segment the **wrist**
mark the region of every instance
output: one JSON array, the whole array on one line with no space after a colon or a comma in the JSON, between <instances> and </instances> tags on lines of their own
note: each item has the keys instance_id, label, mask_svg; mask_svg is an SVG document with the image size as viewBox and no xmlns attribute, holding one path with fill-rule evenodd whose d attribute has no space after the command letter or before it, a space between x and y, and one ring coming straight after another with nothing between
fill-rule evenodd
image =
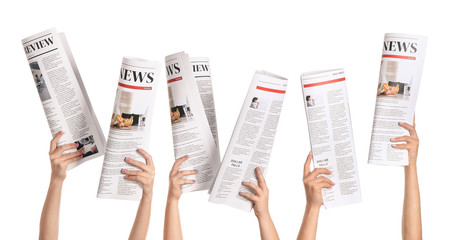
<instances>
[{"instance_id":1,"label":"wrist","mask_svg":"<svg viewBox=\"0 0 450 240\"><path fill-rule=\"evenodd\" d=\"M305 210L306 208L306 211L313 212L319 212L320 210L321 204L313 203L311 203L307 202L306 206Z\"/></svg>"},{"instance_id":2,"label":"wrist","mask_svg":"<svg viewBox=\"0 0 450 240\"><path fill-rule=\"evenodd\" d=\"M60 184L62 185L64 181L64 178L58 177L56 177L52 175L51 178L50 183L53 184Z\"/></svg>"},{"instance_id":3,"label":"wrist","mask_svg":"<svg viewBox=\"0 0 450 240\"><path fill-rule=\"evenodd\" d=\"M266 219L270 219L271 217L269 212L268 209L267 210L261 211L255 211L255 216L260 220Z\"/></svg>"},{"instance_id":4,"label":"wrist","mask_svg":"<svg viewBox=\"0 0 450 240\"><path fill-rule=\"evenodd\" d=\"M142 196L141 201L146 202L151 202L152 200L152 193L144 193Z\"/></svg>"}]
</instances>

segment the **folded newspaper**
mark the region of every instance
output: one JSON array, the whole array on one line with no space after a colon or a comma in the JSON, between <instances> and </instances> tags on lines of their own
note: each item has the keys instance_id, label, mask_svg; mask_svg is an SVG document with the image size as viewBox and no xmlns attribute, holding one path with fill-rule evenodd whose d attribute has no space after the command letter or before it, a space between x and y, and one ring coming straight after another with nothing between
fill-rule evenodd
<instances>
[{"instance_id":1,"label":"folded newspaper","mask_svg":"<svg viewBox=\"0 0 450 240\"><path fill-rule=\"evenodd\" d=\"M220 165L220 154L218 145L217 126L216 121L209 62L208 58L191 58L185 52L180 52L166 57L166 68L167 84L168 90L173 143L175 159L188 155L189 159L181 165L180 170L198 170L196 175L184 177L196 181L194 184L182 185L182 192L205 190L210 189Z\"/></svg>"},{"instance_id":2,"label":"folded newspaper","mask_svg":"<svg viewBox=\"0 0 450 240\"><path fill-rule=\"evenodd\" d=\"M84 149L83 159L69 165L67 169L71 169L86 161L103 155L105 146L105 138L96 117L89 99L79 72L64 34L58 32L54 28L36 34L22 40L23 47L31 70L48 123L52 136L63 130L64 134L58 142L58 146L70 143L79 143L77 150Z\"/></svg>"},{"instance_id":3,"label":"folded newspaper","mask_svg":"<svg viewBox=\"0 0 450 240\"><path fill-rule=\"evenodd\" d=\"M242 182L252 182L257 184L255 169L258 167L265 177L266 174L274 141L279 119L281 112L288 81L284 78L264 71L257 71L254 76L246 97L222 163L211 191L209 202L225 204L246 211L251 211L253 205L251 201L239 195L239 192L251 192L252 190L242 185Z\"/></svg>"},{"instance_id":4,"label":"folded newspaper","mask_svg":"<svg viewBox=\"0 0 450 240\"><path fill-rule=\"evenodd\" d=\"M160 63L137 58L124 57L122 63L113 112L111 116L110 128L108 138L106 150L97 196L99 198L105 198L131 200L140 200L142 196L142 187L140 183L123 178L125 175L121 173L121 169L136 170L141 170L123 161L128 157L145 163L145 159L137 152L138 148L147 149L149 142L150 129L152 120L152 113L158 84L160 75Z\"/></svg>"},{"instance_id":5,"label":"folded newspaper","mask_svg":"<svg viewBox=\"0 0 450 240\"><path fill-rule=\"evenodd\" d=\"M361 192L353 136L350 112L347 94L346 81L343 69L311 72L302 74L301 79L305 108L307 119L314 166L316 168L328 168L333 173L330 175L323 175L333 181L336 184L330 189L322 189L323 204L325 208L329 208L347 204L361 202Z\"/></svg>"},{"instance_id":6,"label":"folded newspaper","mask_svg":"<svg viewBox=\"0 0 450 240\"><path fill-rule=\"evenodd\" d=\"M369 156L369 164L395 165L404 166L409 164L408 159L408 152L404 149L394 149L390 140L392 138L409 135L408 131L398 125L398 122L405 122L412 125L414 116L416 102L418 95L426 50L427 38L423 36L392 33L385 34L379 78L376 103L373 124Z\"/></svg>"}]
</instances>

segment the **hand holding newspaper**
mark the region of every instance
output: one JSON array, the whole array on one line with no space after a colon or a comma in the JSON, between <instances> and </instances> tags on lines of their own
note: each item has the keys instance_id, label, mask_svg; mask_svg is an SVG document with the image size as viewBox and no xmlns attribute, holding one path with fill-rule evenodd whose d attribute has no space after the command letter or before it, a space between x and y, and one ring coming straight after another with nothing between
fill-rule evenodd
<instances>
[{"instance_id":1,"label":"hand holding newspaper","mask_svg":"<svg viewBox=\"0 0 450 240\"><path fill-rule=\"evenodd\" d=\"M195 180L195 184L183 185L182 188L183 192L206 190L210 188L220 164L220 154L218 146L217 130L214 105L211 84L208 60L204 58L200 59L191 59L188 54L182 52L166 56L166 70L172 132L175 159L188 155L189 159L181 165L180 170L197 170L198 174L184 177L187 179Z\"/></svg>"},{"instance_id":2,"label":"hand holding newspaper","mask_svg":"<svg viewBox=\"0 0 450 240\"><path fill-rule=\"evenodd\" d=\"M146 149L149 144L149 138L152 119L152 114L160 73L160 63L136 58L123 57L123 59L113 112L111 118L110 128L104 161L97 196L99 198L106 198L132 200L140 200L142 195L142 188L141 184L135 181L127 180L121 172L122 169L133 170L140 170L125 162L126 157L145 163L145 159L137 152L138 148Z\"/></svg>"},{"instance_id":3,"label":"hand holding newspaper","mask_svg":"<svg viewBox=\"0 0 450 240\"><path fill-rule=\"evenodd\" d=\"M88 97L80 75L64 34L58 32L53 28L31 36L22 40L23 47L27 58L52 135L53 137L61 131L65 133L59 140L58 145L62 145L70 143L78 143L79 145L77 150L84 149L83 159L79 161L72 163L68 166L69 170L88 160L103 155L105 146L105 139Z\"/></svg>"},{"instance_id":4,"label":"hand holding newspaper","mask_svg":"<svg viewBox=\"0 0 450 240\"><path fill-rule=\"evenodd\" d=\"M331 175L322 175L329 178L336 184L330 189L322 189L322 197L324 208L329 208L347 204L361 202L361 194L356 157L348 99L344 73L343 69L338 69L334 70L322 71L305 73L301 75L302 87L313 158L314 168L328 168L332 173Z\"/></svg>"},{"instance_id":5,"label":"hand holding newspaper","mask_svg":"<svg viewBox=\"0 0 450 240\"><path fill-rule=\"evenodd\" d=\"M391 33L385 35L379 79L370 148L369 159L369 164L396 165L404 166L409 164L407 150L393 148L390 139L393 138L408 135L408 131L397 124L400 122L405 122L412 125L422 72L423 67L427 41L426 37L422 36Z\"/></svg>"},{"instance_id":6,"label":"hand holding newspaper","mask_svg":"<svg viewBox=\"0 0 450 240\"><path fill-rule=\"evenodd\" d=\"M215 203L222 203L246 211L251 211L253 203L244 197L239 195L239 192L251 192L250 188L242 186L242 182L251 182L258 185L255 173L257 167L261 170L264 176L266 175L272 148L287 86L287 79L264 71L257 71L254 76L243 105L231 139L215 181L211 191L209 201Z\"/></svg>"}]
</instances>

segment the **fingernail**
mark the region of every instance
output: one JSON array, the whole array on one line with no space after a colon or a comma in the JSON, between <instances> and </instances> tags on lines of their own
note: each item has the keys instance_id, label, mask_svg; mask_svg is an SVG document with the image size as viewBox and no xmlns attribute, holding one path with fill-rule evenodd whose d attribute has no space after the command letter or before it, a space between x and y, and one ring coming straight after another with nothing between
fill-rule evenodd
<instances>
[{"instance_id":1,"label":"fingernail","mask_svg":"<svg viewBox=\"0 0 450 240\"><path fill-rule=\"evenodd\" d=\"M396 138L390 138L390 141L392 141Z\"/></svg>"},{"instance_id":2,"label":"fingernail","mask_svg":"<svg viewBox=\"0 0 450 240\"><path fill-rule=\"evenodd\" d=\"M57 134L63 134L65 132L61 131Z\"/></svg>"},{"instance_id":3,"label":"fingernail","mask_svg":"<svg viewBox=\"0 0 450 240\"><path fill-rule=\"evenodd\" d=\"M195 169L194 170L197 174L199 171Z\"/></svg>"},{"instance_id":4,"label":"fingernail","mask_svg":"<svg viewBox=\"0 0 450 240\"><path fill-rule=\"evenodd\" d=\"M122 169L122 173L126 173L128 171L126 169Z\"/></svg>"},{"instance_id":5,"label":"fingernail","mask_svg":"<svg viewBox=\"0 0 450 240\"><path fill-rule=\"evenodd\" d=\"M124 160L125 162L129 162L129 158L127 157L125 157Z\"/></svg>"},{"instance_id":6,"label":"fingernail","mask_svg":"<svg viewBox=\"0 0 450 240\"><path fill-rule=\"evenodd\" d=\"M78 147L80 145L77 143L75 143L75 147Z\"/></svg>"},{"instance_id":7,"label":"fingernail","mask_svg":"<svg viewBox=\"0 0 450 240\"><path fill-rule=\"evenodd\" d=\"M333 181L332 183L333 187L335 184Z\"/></svg>"},{"instance_id":8,"label":"fingernail","mask_svg":"<svg viewBox=\"0 0 450 240\"><path fill-rule=\"evenodd\" d=\"M128 176L124 176L124 179L128 179Z\"/></svg>"},{"instance_id":9,"label":"fingernail","mask_svg":"<svg viewBox=\"0 0 450 240\"><path fill-rule=\"evenodd\" d=\"M184 156L182 157L184 158L188 158L190 156L186 155Z\"/></svg>"},{"instance_id":10,"label":"fingernail","mask_svg":"<svg viewBox=\"0 0 450 240\"><path fill-rule=\"evenodd\" d=\"M142 148L138 148L137 150L138 152L142 151Z\"/></svg>"}]
</instances>

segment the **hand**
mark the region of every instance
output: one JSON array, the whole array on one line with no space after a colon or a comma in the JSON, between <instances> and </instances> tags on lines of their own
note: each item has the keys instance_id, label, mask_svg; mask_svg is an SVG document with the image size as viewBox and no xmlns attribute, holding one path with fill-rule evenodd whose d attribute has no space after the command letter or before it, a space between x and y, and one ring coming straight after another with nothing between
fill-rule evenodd
<instances>
[{"instance_id":1,"label":"hand","mask_svg":"<svg viewBox=\"0 0 450 240\"><path fill-rule=\"evenodd\" d=\"M199 172L196 170L187 170L179 171L180 165L184 162L189 158L187 155L176 160L170 173L169 178L170 183L169 184L169 188L168 199L170 200L174 200L178 201L180 198L182 193L181 188L182 185L187 184L191 184L195 183L195 180L183 179L183 177L196 174Z\"/></svg>"},{"instance_id":2,"label":"hand","mask_svg":"<svg viewBox=\"0 0 450 240\"><path fill-rule=\"evenodd\" d=\"M256 168L255 170L257 179L258 181L258 185L255 184L250 182L242 182L242 185L247 187L251 189L255 194L244 192L240 192L239 194L244 197L248 199L254 203L254 211L255 215L259 218L260 217L269 215L268 205L269 195L269 190L267 186L263 175L260 169Z\"/></svg>"},{"instance_id":3,"label":"hand","mask_svg":"<svg viewBox=\"0 0 450 240\"><path fill-rule=\"evenodd\" d=\"M152 156L142 149L138 149L138 151L145 159L146 163L141 162L130 158L125 158L125 161L130 164L141 169L137 171L133 171L125 169L122 169L122 173L126 174L125 179L136 181L141 183L143 190L143 194L142 198L151 198L152 196L153 186L155 174L155 169L154 164L152 160Z\"/></svg>"},{"instance_id":4,"label":"hand","mask_svg":"<svg viewBox=\"0 0 450 240\"><path fill-rule=\"evenodd\" d=\"M66 175L66 171L69 164L79 160L83 158L83 148L75 152L64 154L63 153L68 150L76 149L79 145L76 143L66 144L58 147L57 144L63 133L61 130L59 133L54 136L50 143L49 157L50 157L52 172L51 177L53 181L64 181Z\"/></svg>"},{"instance_id":5,"label":"hand","mask_svg":"<svg viewBox=\"0 0 450 240\"><path fill-rule=\"evenodd\" d=\"M392 143L393 142L406 142L406 144L393 144L392 147L398 149L407 149L408 151L409 166L414 167L416 166L417 156L418 155L419 139L417 133L415 129L415 117L413 121L413 126L410 125L406 123L401 122L397 123L402 127L408 130L410 134L410 136L404 136L390 139Z\"/></svg>"},{"instance_id":6,"label":"hand","mask_svg":"<svg viewBox=\"0 0 450 240\"><path fill-rule=\"evenodd\" d=\"M331 171L325 168L317 168L313 170L315 171L310 172L310 165L313 157L311 151L308 156L304 165L304 172L303 181L307 200L307 204L308 204L312 207L316 207L320 208L323 201L322 196L321 189L326 188L331 189L335 184L331 180L324 176L318 177L319 174L325 174L330 175Z\"/></svg>"}]
</instances>

